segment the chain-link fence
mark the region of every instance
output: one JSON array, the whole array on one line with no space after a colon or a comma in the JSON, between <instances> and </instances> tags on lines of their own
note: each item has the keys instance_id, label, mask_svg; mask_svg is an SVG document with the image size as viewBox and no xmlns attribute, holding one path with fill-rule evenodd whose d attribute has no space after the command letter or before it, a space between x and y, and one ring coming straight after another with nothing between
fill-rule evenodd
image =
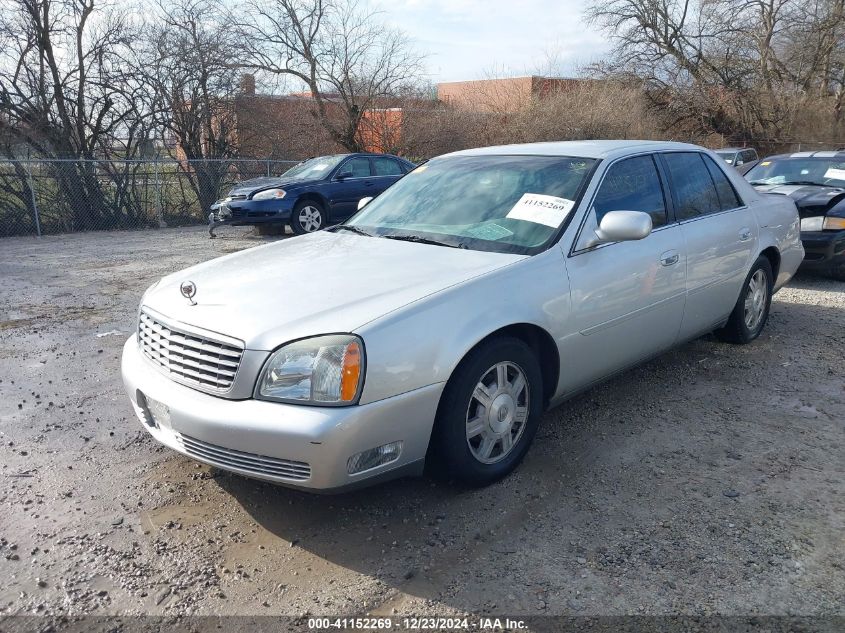
<instances>
[{"instance_id":1,"label":"chain-link fence","mask_svg":"<svg viewBox=\"0 0 845 633\"><path fill-rule=\"evenodd\" d=\"M128 160L26 160L0 159L0 237L15 235L38 235L79 231L148 228L204 223L214 201L224 196L234 184L251 178L278 176L298 162L290 160L174 160L170 159Z\"/></svg>"}]
</instances>

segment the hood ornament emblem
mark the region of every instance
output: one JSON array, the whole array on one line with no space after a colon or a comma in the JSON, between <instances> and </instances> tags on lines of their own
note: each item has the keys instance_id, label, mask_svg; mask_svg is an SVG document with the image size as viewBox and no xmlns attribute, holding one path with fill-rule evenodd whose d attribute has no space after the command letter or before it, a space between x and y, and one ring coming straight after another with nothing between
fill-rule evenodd
<instances>
[{"instance_id":1,"label":"hood ornament emblem","mask_svg":"<svg viewBox=\"0 0 845 633\"><path fill-rule=\"evenodd\" d=\"M193 299L196 294L196 286L194 282L190 281L183 281L180 286L180 290L181 294L191 302L191 305L197 305Z\"/></svg>"}]
</instances>

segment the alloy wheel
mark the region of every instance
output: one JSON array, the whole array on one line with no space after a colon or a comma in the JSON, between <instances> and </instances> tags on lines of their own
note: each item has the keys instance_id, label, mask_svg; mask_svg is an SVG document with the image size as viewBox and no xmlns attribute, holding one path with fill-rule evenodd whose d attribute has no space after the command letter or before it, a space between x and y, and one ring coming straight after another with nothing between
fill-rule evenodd
<instances>
[{"instance_id":1,"label":"alloy wheel","mask_svg":"<svg viewBox=\"0 0 845 633\"><path fill-rule=\"evenodd\" d=\"M768 292L768 285L765 272L759 268L751 277L748 284L748 289L744 304L744 322L749 331L754 331L760 323L765 311Z\"/></svg>"},{"instance_id":2,"label":"alloy wheel","mask_svg":"<svg viewBox=\"0 0 845 633\"><path fill-rule=\"evenodd\" d=\"M313 232L321 228L322 224L322 215L319 209L310 205L306 205L300 209L297 217L298 221L304 232Z\"/></svg>"},{"instance_id":3,"label":"alloy wheel","mask_svg":"<svg viewBox=\"0 0 845 633\"><path fill-rule=\"evenodd\" d=\"M499 362L487 370L478 382L472 394L466 415L466 439L472 455L480 462L487 464L497 463L506 457L515 447L522 435L528 419L529 407L529 397L528 384L524 371L517 365L510 362Z\"/></svg>"}]
</instances>

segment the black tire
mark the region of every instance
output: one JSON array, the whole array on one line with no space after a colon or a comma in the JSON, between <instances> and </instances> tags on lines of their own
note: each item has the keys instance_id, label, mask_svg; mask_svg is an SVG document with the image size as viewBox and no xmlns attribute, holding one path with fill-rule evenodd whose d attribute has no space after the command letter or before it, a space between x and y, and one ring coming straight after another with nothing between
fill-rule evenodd
<instances>
[{"instance_id":1,"label":"black tire","mask_svg":"<svg viewBox=\"0 0 845 633\"><path fill-rule=\"evenodd\" d=\"M324 207L319 202L311 200L304 200L296 204L291 214L290 223L293 232L298 235L313 232L326 227L326 213ZM306 209L309 209L308 214L313 217L312 213L317 213L318 223L315 229L314 222L310 222L305 218L301 217Z\"/></svg>"},{"instance_id":2,"label":"black tire","mask_svg":"<svg viewBox=\"0 0 845 633\"><path fill-rule=\"evenodd\" d=\"M532 349L519 339L502 337L484 343L470 352L457 367L448 382L440 401L431 443L433 462L438 474L470 486L485 486L505 476L515 469L528 450L538 427L543 407L543 386L540 366ZM500 402L486 410L474 396L477 384L496 373L499 365L505 365L505 388L496 387L490 402ZM482 444L495 434L492 424L503 425L514 424L507 430L500 430L501 437L493 442L492 455L487 459L497 459L491 463L484 463L474 454L483 452ZM468 439L467 422L469 415L487 420L487 424L480 424L487 436L478 435ZM517 389L520 374L526 382L525 390L508 392L511 386ZM504 451L506 435L510 437L510 450ZM518 410L526 404L528 410L520 415ZM484 415L489 415L496 421L491 423ZM514 392L517 397L508 399ZM478 414L490 410L489 414Z\"/></svg>"},{"instance_id":3,"label":"black tire","mask_svg":"<svg viewBox=\"0 0 845 633\"><path fill-rule=\"evenodd\" d=\"M845 282L845 260L831 267L830 274L832 278L836 280Z\"/></svg>"},{"instance_id":4,"label":"black tire","mask_svg":"<svg viewBox=\"0 0 845 633\"><path fill-rule=\"evenodd\" d=\"M773 283L773 275L770 262L765 256L759 256L744 281L740 295L728 321L724 327L715 331L716 336L722 341L737 344L747 344L757 338L762 331L768 318L771 302ZM753 278L759 280L759 274L763 275L765 282L765 296L762 300L762 313L750 326L746 319L746 300L753 291L752 284Z\"/></svg>"}]
</instances>

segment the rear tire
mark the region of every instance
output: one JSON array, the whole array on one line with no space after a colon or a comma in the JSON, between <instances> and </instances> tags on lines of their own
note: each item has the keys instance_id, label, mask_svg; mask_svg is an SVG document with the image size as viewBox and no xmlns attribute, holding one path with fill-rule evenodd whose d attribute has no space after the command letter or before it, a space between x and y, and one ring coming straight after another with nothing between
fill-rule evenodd
<instances>
[{"instance_id":1,"label":"rear tire","mask_svg":"<svg viewBox=\"0 0 845 633\"><path fill-rule=\"evenodd\" d=\"M845 282L845 262L835 265L831 268L830 273L831 277L836 280Z\"/></svg>"},{"instance_id":2,"label":"rear tire","mask_svg":"<svg viewBox=\"0 0 845 633\"><path fill-rule=\"evenodd\" d=\"M727 323L724 327L715 331L715 335L722 341L737 344L747 344L757 338L762 331L767 321L771 302L773 283L773 275L770 262L766 257L760 256L755 262L744 282L739 298Z\"/></svg>"},{"instance_id":3,"label":"rear tire","mask_svg":"<svg viewBox=\"0 0 845 633\"><path fill-rule=\"evenodd\" d=\"M469 486L485 486L505 476L515 469L527 452L538 427L543 407L543 386L540 366L532 349L519 339L504 337L488 341L470 352L456 368L446 386L439 406L432 439L433 457L440 473Z\"/></svg>"},{"instance_id":4,"label":"rear tire","mask_svg":"<svg viewBox=\"0 0 845 633\"><path fill-rule=\"evenodd\" d=\"M313 232L321 229L326 226L326 214L321 204L315 201L308 200L297 203L291 213L290 224L292 229L295 234L300 235Z\"/></svg>"}]
</instances>

